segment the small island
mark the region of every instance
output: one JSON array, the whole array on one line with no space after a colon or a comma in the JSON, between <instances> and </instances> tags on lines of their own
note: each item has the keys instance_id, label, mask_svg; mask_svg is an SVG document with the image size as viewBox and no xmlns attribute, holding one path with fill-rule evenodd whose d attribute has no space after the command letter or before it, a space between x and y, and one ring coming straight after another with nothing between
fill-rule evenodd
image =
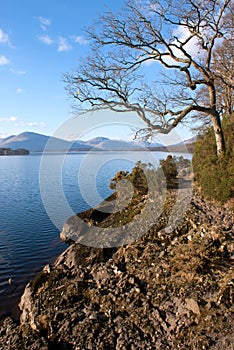
<instances>
[{"instance_id":1,"label":"small island","mask_svg":"<svg viewBox=\"0 0 234 350\"><path fill-rule=\"evenodd\" d=\"M21 148L14 150L13 150L10 148L0 148L0 156L18 155L28 155L30 154L29 150Z\"/></svg>"}]
</instances>

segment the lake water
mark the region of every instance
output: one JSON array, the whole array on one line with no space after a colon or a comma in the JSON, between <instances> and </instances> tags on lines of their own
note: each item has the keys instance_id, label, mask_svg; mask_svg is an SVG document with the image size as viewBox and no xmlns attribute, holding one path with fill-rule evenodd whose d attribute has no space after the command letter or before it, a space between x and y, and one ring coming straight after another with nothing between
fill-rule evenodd
<instances>
[{"instance_id":1,"label":"lake water","mask_svg":"<svg viewBox=\"0 0 234 350\"><path fill-rule=\"evenodd\" d=\"M32 154L28 156L8 156L0 157L0 201L1 205L0 212L0 318L8 314L17 318L19 314L17 304L26 284L46 264L53 261L60 253L66 249L67 245L60 242L59 235L62 225L72 213L83 211L96 205L113 192L109 188L110 179L120 170L131 170L137 160L153 163L156 168L159 160L167 157L168 153L158 152L124 152L118 153L112 152L104 153L80 153L64 155L60 154L52 154L44 155ZM192 158L187 153L186 158ZM64 209L64 200L67 204ZM11 278L13 283L8 283ZM60 197L62 192L64 198Z\"/></svg>"}]
</instances>

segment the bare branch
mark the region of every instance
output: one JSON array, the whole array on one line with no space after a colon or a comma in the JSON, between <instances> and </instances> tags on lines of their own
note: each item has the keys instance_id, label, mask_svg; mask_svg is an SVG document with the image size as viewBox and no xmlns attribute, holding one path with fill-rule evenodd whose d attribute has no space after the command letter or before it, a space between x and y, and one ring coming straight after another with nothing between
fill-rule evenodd
<instances>
[{"instance_id":1,"label":"bare branch","mask_svg":"<svg viewBox=\"0 0 234 350\"><path fill-rule=\"evenodd\" d=\"M218 69L213 70L214 55L217 41L224 37L232 27L230 14L233 8L230 0L166 0L162 1L150 0L143 6L137 1L128 0L122 13L114 14L108 10L99 19L97 23L102 23L87 30L91 42L91 55L81 62L79 69L74 74L67 74L64 78L68 85L68 90L78 103L78 107L83 110L110 109L116 111L135 111L144 122L146 126L146 133L153 132L169 133L175 127L194 113L201 113L209 116L214 124L215 134L220 134L220 120L217 98L219 91L217 84L218 79L230 87L231 81L219 74ZM149 82L144 79L142 67L149 62L158 63L165 70L169 72L169 78L166 86L159 78L157 70L152 70L151 78ZM163 86L167 88L167 92L163 92ZM201 91L206 98L202 98Z\"/></svg>"}]
</instances>

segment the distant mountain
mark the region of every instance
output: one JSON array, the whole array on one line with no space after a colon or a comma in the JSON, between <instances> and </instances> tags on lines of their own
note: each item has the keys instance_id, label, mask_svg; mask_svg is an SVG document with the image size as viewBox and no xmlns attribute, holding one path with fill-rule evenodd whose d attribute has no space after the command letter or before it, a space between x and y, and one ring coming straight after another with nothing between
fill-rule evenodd
<instances>
[{"instance_id":1,"label":"distant mountain","mask_svg":"<svg viewBox=\"0 0 234 350\"><path fill-rule=\"evenodd\" d=\"M197 136L192 136L194 137L181 141L181 142L174 145L171 146L179 146L188 145L192 144L196 142Z\"/></svg>"},{"instance_id":2,"label":"distant mountain","mask_svg":"<svg viewBox=\"0 0 234 350\"><path fill-rule=\"evenodd\" d=\"M115 150L119 151L128 150L134 150L143 149L143 147L139 144L133 142L118 140L108 140L104 142L102 142L96 145L96 149L104 151L104 150L108 151Z\"/></svg>"},{"instance_id":3,"label":"distant mountain","mask_svg":"<svg viewBox=\"0 0 234 350\"><path fill-rule=\"evenodd\" d=\"M88 150L92 147L91 146L87 144L87 142L80 140L78 141L73 141L69 142L70 141L66 141L64 142L68 142L69 147L70 152L71 151L80 150ZM64 141L63 139L62 141Z\"/></svg>"},{"instance_id":4,"label":"distant mountain","mask_svg":"<svg viewBox=\"0 0 234 350\"><path fill-rule=\"evenodd\" d=\"M152 147L153 150L157 151L174 152L193 153L194 145L195 142L197 137L195 135L194 137L182 141L176 144L169 145L165 146L162 146Z\"/></svg>"},{"instance_id":5,"label":"distant mountain","mask_svg":"<svg viewBox=\"0 0 234 350\"><path fill-rule=\"evenodd\" d=\"M108 141L109 139L105 137L97 137L92 139L91 139L87 141L77 140L79 141L73 141L70 150L74 151L79 150L88 150L92 149L92 148L97 146L101 143Z\"/></svg>"},{"instance_id":6,"label":"distant mountain","mask_svg":"<svg viewBox=\"0 0 234 350\"><path fill-rule=\"evenodd\" d=\"M9 140L14 137L16 136L14 135L10 135L12 136L9 136L5 138L1 138L0 141L0 146L4 140L4 142L5 142Z\"/></svg>"},{"instance_id":7,"label":"distant mountain","mask_svg":"<svg viewBox=\"0 0 234 350\"><path fill-rule=\"evenodd\" d=\"M158 142L152 142L146 141L144 142L143 142L138 143L144 147L150 148L159 147L163 146L164 145Z\"/></svg>"},{"instance_id":8,"label":"distant mountain","mask_svg":"<svg viewBox=\"0 0 234 350\"><path fill-rule=\"evenodd\" d=\"M98 137L85 141L77 140L79 141L68 141L58 138L52 136L48 136L32 132L24 132L18 135L13 135L6 138L0 140L0 146L2 147L14 149L22 148L27 149L32 152L42 152L46 148L47 151L72 151L85 150L87 151L95 147L98 150L123 150L138 149L143 147L139 144L132 142L116 140L111 140L105 137Z\"/></svg>"},{"instance_id":9,"label":"distant mountain","mask_svg":"<svg viewBox=\"0 0 234 350\"><path fill-rule=\"evenodd\" d=\"M4 142L11 138L15 136L16 135L12 135L10 136L6 137L8 138L0 138L0 148L3 143Z\"/></svg>"},{"instance_id":10,"label":"distant mountain","mask_svg":"<svg viewBox=\"0 0 234 350\"><path fill-rule=\"evenodd\" d=\"M1 144L1 147L8 147L12 149L23 148L27 149L31 151L42 151L47 143L50 137L48 136L43 135L31 132L25 132L15 136L9 137L3 140ZM65 145L63 145L63 142L67 142L63 140L61 145L60 140L59 141L60 147L65 148Z\"/></svg>"},{"instance_id":11,"label":"distant mountain","mask_svg":"<svg viewBox=\"0 0 234 350\"><path fill-rule=\"evenodd\" d=\"M156 142L152 143L147 142L145 143L138 143L129 141L115 140L111 140L105 137L98 137L85 141L80 140L74 141L68 141L58 138L32 132L24 132L18 135L12 135L6 138L0 140L0 147L5 148L10 148L13 150L21 148L27 149L31 152L42 152L46 148L47 151L78 151L82 150L87 151L95 148L100 151L111 150L144 150L146 147L158 151L167 151L169 147L171 152L174 151L178 151L179 152L184 150L184 144L190 151L195 140L195 137L184 141L180 143L175 145L171 145L166 147L161 144Z\"/></svg>"},{"instance_id":12,"label":"distant mountain","mask_svg":"<svg viewBox=\"0 0 234 350\"><path fill-rule=\"evenodd\" d=\"M99 144L104 142L109 141L109 138L103 137L97 137L95 138L94 138L90 140L86 141L86 145L87 144L91 146L95 146Z\"/></svg>"},{"instance_id":13,"label":"distant mountain","mask_svg":"<svg viewBox=\"0 0 234 350\"><path fill-rule=\"evenodd\" d=\"M71 148L84 148L84 144L77 142L74 143L57 138L44 135L32 132L25 132L18 135L9 137L2 140L1 147L7 147L13 149L23 148L32 151L36 151L40 152L43 151L48 141L50 141L48 146L47 151L60 151L67 150Z\"/></svg>"}]
</instances>

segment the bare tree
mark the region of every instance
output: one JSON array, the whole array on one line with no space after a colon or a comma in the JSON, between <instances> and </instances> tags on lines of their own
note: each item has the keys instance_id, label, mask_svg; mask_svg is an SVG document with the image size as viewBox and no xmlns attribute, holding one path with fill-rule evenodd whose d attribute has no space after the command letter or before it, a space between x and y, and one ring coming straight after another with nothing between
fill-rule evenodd
<instances>
[{"instance_id":1,"label":"bare tree","mask_svg":"<svg viewBox=\"0 0 234 350\"><path fill-rule=\"evenodd\" d=\"M217 103L219 108L222 113L231 115L233 113L234 105L234 45L234 38L230 38L223 41L223 43L217 47L214 53L213 69L216 81L217 89Z\"/></svg>"},{"instance_id":2,"label":"bare tree","mask_svg":"<svg viewBox=\"0 0 234 350\"><path fill-rule=\"evenodd\" d=\"M234 35L232 37L225 39L215 48L213 56L212 69L215 79L216 90L217 100L216 106L218 111L220 115L232 115L234 108ZM193 119L194 119L194 125L191 129L195 131L203 131L207 130L207 127L211 126L211 119L207 116L203 116L195 115ZM205 87L201 87L198 92L196 97L200 102L203 98L203 104L209 104L209 94Z\"/></svg>"},{"instance_id":3,"label":"bare tree","mask_svg":"<svg viewBox=\"0 0 234 350\"><path fill-rule=\"evenodd\" d=\"M214 130L218 156L222 156L225 151L225 144L221 121L221 115L217 105L217 69L212 69L218 65L216 44L222 42L230 33L230 28L224 18L231 18L230 12L233 0L133 0L129 0L120 14L114 14L108 9L87 32L91 43L91 54L82 61L78 70L65 76L69 92L79 101L78 108L88 110L110 109L116 111L135 111L145 123L146 127L138 133L146 135L153 132L168 133L180 123L184 122L195 113L210 117ZM150 64L150 76L144 76L144 67ZM161 65L163 72L163 79L159 78L158 69ZM199 92L203 90L209 98L204 100Z\"/></svg>"}]
</instances>

